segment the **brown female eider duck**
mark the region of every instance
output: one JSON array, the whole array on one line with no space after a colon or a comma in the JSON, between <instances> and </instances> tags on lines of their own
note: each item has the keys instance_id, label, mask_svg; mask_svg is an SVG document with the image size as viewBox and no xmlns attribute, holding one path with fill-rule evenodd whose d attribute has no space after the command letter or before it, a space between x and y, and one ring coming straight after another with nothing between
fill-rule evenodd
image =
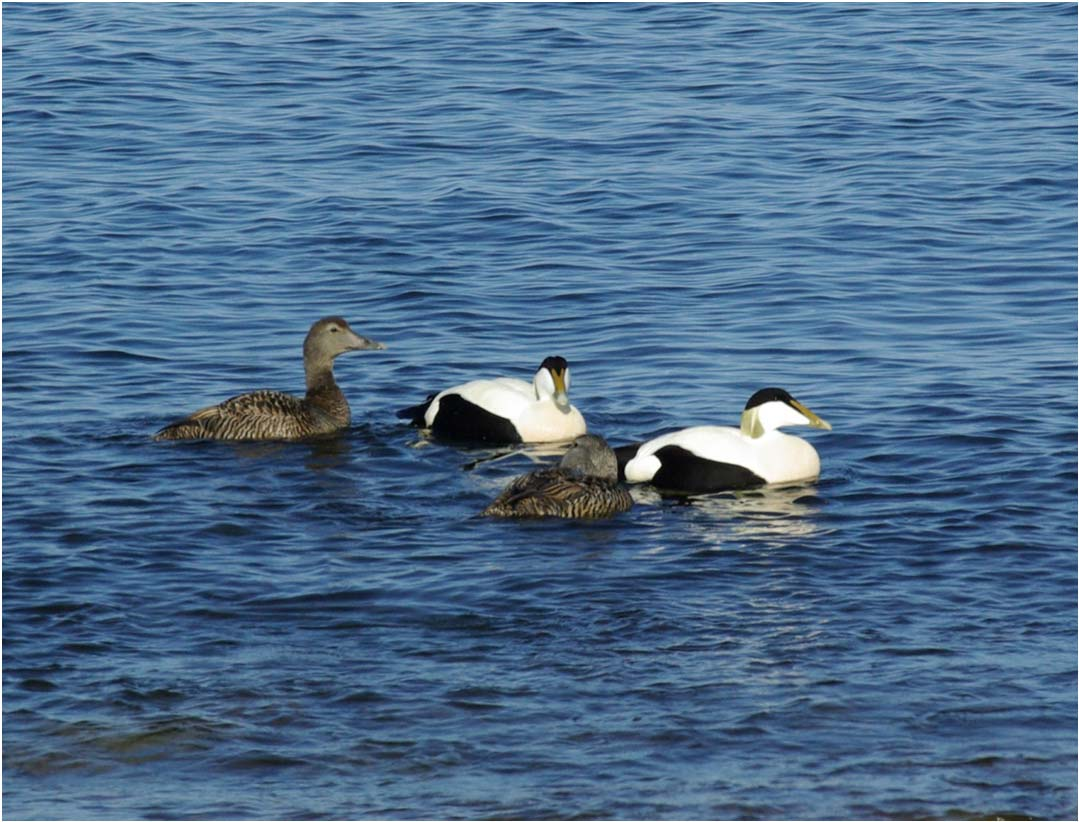
<instances>
[{"instance_id":1,"label":"brown female eider duck","mask_svg":"<svg viewBox=\"0 0 1079 822\"><path fill-rule=\"evenodd\" d=\"M334 380L333 361L339 354L356 350L383 350L386 346L355 333L343 318L331 315L313 324L305 339L303 346L306 393L303 398L277 391L261 390L232 397L219 404L202 409L161 429L154 435L155 440L201 439L236 440L291 440L332 433L347 427L351 419L348 402Z\"/></svg>"},{"instance_id":2,"label":"brown female eider duck","mask_svg":"<svg viewBox=\"0 0 1079 822\"><path fill-rule=\"evenodd\" d=\"M601 436L589 434L577 437L563 457L558 467L543 469L518 477L482 512L482 516L524 517L601 518L629 510L634 502L626 489L617 482L618 472L616 455Z\"/></svg>"}]
</instances>

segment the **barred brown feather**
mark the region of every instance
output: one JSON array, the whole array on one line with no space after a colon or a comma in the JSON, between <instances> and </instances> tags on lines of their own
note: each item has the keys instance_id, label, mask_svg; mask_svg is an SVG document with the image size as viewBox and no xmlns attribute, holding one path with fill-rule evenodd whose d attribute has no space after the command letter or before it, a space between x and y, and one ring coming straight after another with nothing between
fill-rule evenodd
<instances>
[{"instance_id":1,"label":"barred brown feather","mask_svg":"<svg viewBox=\"0 0 1079 822\"><path fill-rule=\"evenodd\" d=\"M233 397L217 405L201 409L188 417L167 426L155 435L156 440L198 438L240 440L295 439L329 433L348 425L350 416L346 402L335 414L331 409L320 409L307 400L277 391L262 390Z\"/></svg>"},{"instance_id":2,"label":"barred brown feather","mask_svg":"<svg viewBox=\"0 0 1079 822\"><path fill-rule=\"evenodd\" d=\"M606 517L629 510L634 502L625 488L604 478L585 475L560 467L544 469L516 478L483 512L483 516L590 518Z\"/></svg>"}]
</instances>

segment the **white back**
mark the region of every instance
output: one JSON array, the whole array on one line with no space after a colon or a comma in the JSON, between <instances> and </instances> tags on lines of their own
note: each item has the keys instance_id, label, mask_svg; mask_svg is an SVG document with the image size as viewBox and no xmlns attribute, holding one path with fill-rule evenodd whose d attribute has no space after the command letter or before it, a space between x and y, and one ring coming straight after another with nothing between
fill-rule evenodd
<instances>
[{"instance_id":1,"label":"white back","mask_svg":"<svg viewBox=\"0 0 1079 822\"><path fill-rule=\"evenodd\" d=\"M456 394L496 415L511 420L523 440L530 442L549 442L569 440L586 433L586 424L580 412L573 406L559 407L554 401L555 386L550 374L546 369L539 369L531 384L516 378L501 378L471 381L440 392L425 413L425 425L431 426L438 412L440 399L447 394Z\"/></svg>"},{"instance_id":2,"label":"white back","mask_svg":"<svg viewBox=\"0 0 1079 822\"><path fill-rule=\"evenodd\" d=\"M428 408L425 417L425 425L431 426L437 414L441 398L448 394L455 394L499 416L512 420L521 415L529 405L536 402L535 387L520 379L503 377L492 379L470 381L447 389L439 393Z\"/></svg>"}]
</instances>

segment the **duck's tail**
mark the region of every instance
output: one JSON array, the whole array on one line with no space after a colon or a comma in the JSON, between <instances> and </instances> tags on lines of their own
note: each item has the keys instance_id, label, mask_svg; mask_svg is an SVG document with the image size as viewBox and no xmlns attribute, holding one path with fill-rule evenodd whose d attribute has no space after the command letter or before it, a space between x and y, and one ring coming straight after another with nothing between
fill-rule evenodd
<instances>
[{"instance_id":1,"label":"duck's tail","mask_svg":"<svg viewBox=\"0 0 1079 822\"><path fill-rule=\"evenodd\" d=\"M409 420L410 425L421 427L425 427L425 414L437 394L431 393L424 402L417 405L400 409L395 413L398 418Z\"/></svg>"},{"instance_id":2,"label":"duck's tail","mask_svg":"<svg viewBox=\"0 0 1079 822\"><path fill-rule=\"evenodd\" d=\"M164 427L154 434L152 438L155 441L200 439L209 436L200 423L186 418L172 423Z\"/></svg>"}]
</instances>

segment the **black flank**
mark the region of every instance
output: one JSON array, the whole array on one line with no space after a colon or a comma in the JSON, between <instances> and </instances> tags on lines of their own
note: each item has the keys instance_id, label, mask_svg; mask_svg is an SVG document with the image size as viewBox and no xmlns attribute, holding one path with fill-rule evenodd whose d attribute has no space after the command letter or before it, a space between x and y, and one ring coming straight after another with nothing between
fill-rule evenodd
<instances>
[{"instance_id":1,"label":"black flank","mask_svg":"<svg viewBox=\"0 0 1079 822\"><path fill-rule=\"evenodd\" d=\"M661 461L661 466L652 479L652 484L661 489L691 493L709 493L718 491L747 489L765 484L765 480L751 471L741 466L704 459L679 446L668 445L656 451L655 456Z\"/></svg>"},{"instance_id":2,"label":"black flank","mask_svg":"<svg viewBox=\"0 0 1079 822\"><path fill-rule=\"evenodd\" d=\"M438 438L475 442L496 443L521 443L521 437L511 422L486 410L455 394L449 394L440 399L438 413L430 430Z\"/></svg>"}]
</instances>

